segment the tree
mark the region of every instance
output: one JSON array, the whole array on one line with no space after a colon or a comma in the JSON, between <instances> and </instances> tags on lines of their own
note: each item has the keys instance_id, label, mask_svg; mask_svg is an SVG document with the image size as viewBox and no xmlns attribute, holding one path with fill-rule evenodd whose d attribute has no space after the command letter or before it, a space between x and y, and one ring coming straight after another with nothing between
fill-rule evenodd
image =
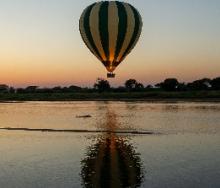
<instances>
[{"instance_id":1,"label":"tree","mask_svg":"<svg viewBox=\"0 0 220 188\"><path fill-rule=\"evenodd\" d=\"M14 87L10 87L9 89L9 93L13 93L12 94L16 92L15 88Z\"/></svg>"},{"instance_id":2,"label":"tree","mask_svg":"<svg viewBox=\"0 0 220 188\"><path fill-rule=\"evenodd\" d=\"M146 89L153 89L153 86L152 85L148 85L147 84Z\"/></svg>"},{"instance_id":3,"label":"tree","mask_svg":"<svg viewBox=\"0 0 220 188\"><path fill-rule=\"evenodd\" d=\"M29 86L25 88L25 92L29 93L33 93L36 92L37 88L38 90L38 86Z\"/></svg>"},{"instance_id":4,"label":"tree","mask_svg":"<svg viewBox=\"0 0 220 188\"><path fill-rule=\"evenodd\" d=\"M175 91L178 86L179 83L177 79L175 78L167 78L169 79L165 79L164 82L160 83L161 84L156 84L156 86L161 88L166 91Z\"/></svg>"},{"instance_id":5,"label":"tree","mask_svg":"<svg viewBox=\"0 0 220 188\"><path fill-rule=\"evenodd\" d=\"M218 78L214 78L214 79L210 81L210 83L212 87L212 89L219 90L220 90L220 77L216 77Z\"/></svg>"},{"instance_id":6,"label":"tree","mask_svg":"<svg viewBox=\"0 0 220 188\"><path fill-rule=\"evenodd\" d=\"M211 80L207 78L203 78L203 79L193 81L192 83L188 83L187 86L189 89L194 90L208 90L211 86L210 81L211 83Z\"/></svg>"},{"instance_id":7,"label":"tree","mask_svg":"<svg viewBox=\"0 0 220 188\"><path fill-rule=\"evenodd\" d=\"M17 93L23 93L21 94L25 93L25 89L21 88L17 88Z\"/></svg>"},{"instance_id":8,"label":"tree","mask_svg":"<svg viewBox=\"0 0 220 188\"><path fill-rule=\"evenodd\" d=\"M94 88L98 90L100 92L108 91L110 89L110 85L108 81L104 79L100 78L99 77L94 85Z\"/></svg>"},{"instance_id":9,"label":"tree","mask_svg":"<svg viewBox=\"0 0 220 188\"><path fill-rule=\"evenodd\" d=\"M52 93L61 93L62 91L62 87L61 86L57 86L55 88L54 86L51 90L54 92Z\"/></svg>"},{"instance_id":10,"label":"tree","mask_svg":"<svg viewBox=\"0 0 220 188\"><path fill-rule=\"evenodd\" d=\"M144 85L141 83L136 83L135 85L135 89L133 90L138 91L142 91L144 89Z\"/></svg>"},{"instance_id":11,"label":"tree","mask_svg":"<svg viewBox=\"0 0 220 188\"><path fill-rule=\"evenodd\" d=\"M126 81L125 84L125 88L130 91L134 89L136 87L137 83L138 82L134 79L130 79Z\"/></svg>"},{"instance_id":12,"label":"tree","mask_svg":"<svg viewBox=\"0 0 220 188\"><path fill-rule=\"evenodd\" d=\"M187 85L183 82L184 83L179 83L177 87L177 90L180 91L187 91L188 90Z\"/></svg>"},{"instance_id":13,"label":"tree","mask_svg":"<svg viewBox=\"0 0 220 188\"><path fill-rule=\"evenodd\" d=\"M159 83L158 83L153 86L156 88L162 88L162 84L163 82Z\"/></svg>"},{"instance_id":14,"label":"tree","mask_svg":"<svg viewBox=\"0 0 220 188\"><path fill-rule=\"evenodd\" d=\"M78 86L72 85L70 87L69 85L69 89L68 87L69 91L78 91L82 90L82 88Z\"/></svg>"},{"instance_id":15,"label":"tree","mask_svg":"<svg viewBox=\"0 0 220 188\"><path fill-rule=\"evenodd\" d=\"M9 91L9 86L4 84L0 84L0 93L8 93Z\"/></svg>"}]
</instances>

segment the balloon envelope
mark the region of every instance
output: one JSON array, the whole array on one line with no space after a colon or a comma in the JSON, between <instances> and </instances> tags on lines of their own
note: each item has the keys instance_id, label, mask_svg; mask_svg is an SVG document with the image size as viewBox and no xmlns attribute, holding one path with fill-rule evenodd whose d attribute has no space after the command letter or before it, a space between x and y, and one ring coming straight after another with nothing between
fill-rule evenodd
<instances>
[{"instance_id":1,"label":"balloon envelope","mask_svg":"<svg viewBox=\"0 0 220 188\"><path fill-rule=\"evenodd\" d=\"M92 53L99 59L111 74L119 64L123 61L125 57L129 54L136 44L140 36L142 28L142 20L140 15L138 11L131 5L127 3L115 1L102 1L93 4L87 7L83 12L80 18L79 25L80 32L83 40Z\"/></svg>"}]
</instances>

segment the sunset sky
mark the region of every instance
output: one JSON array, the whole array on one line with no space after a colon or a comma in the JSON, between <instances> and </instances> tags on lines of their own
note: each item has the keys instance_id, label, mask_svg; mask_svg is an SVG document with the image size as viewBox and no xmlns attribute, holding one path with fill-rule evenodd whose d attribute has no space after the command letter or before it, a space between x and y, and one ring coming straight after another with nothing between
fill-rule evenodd
<instances>
[{"instance_id":1,"label":"sunset sky","mask_svg":"<svg viewBox=\"0 0 220 188\"><path fill-rule=\"evenodd\" d=\"M97 77L101 77L106 78L106 71L104 67L90 52L83 43L80 35L78 26L79 18L83 10L89 5L95 1L91 0L0 0L0 84L2 83L17 87L24 87L28 85L34 85L51 87L57 85L66 86L71 85L92 86ZM116 78L109 81L114 86L122 85L126 79L134 78L146 85L149 84L154 84L169 77L176 77L180 81L188 82L197 79L205 77L213 78L220 75L220 0L128 0L127 2L135 6L139 11L142 16L144 26L142 34L138 44L132 52L116 70Z\"/></svg>"}]
</instances>

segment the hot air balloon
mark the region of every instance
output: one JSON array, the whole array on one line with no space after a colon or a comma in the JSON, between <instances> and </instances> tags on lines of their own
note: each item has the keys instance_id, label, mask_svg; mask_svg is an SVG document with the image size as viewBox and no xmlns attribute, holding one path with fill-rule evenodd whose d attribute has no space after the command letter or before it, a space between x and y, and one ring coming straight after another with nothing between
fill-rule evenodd
<instances>
[{"instance_id":1,"label":"hot air balloon","mask_svg":"<svg viewBox=\"0 0 220 188\"><path fill-rule=\"evenodd\" d=\"M108 72L107 77L115 77L115 74L113 72L116 68L125 58L131 51L135 46L140 36L142 28L142 20L140 15L138 11L133 6L129 4L124 2L114 1L100 1L102 2L97 2L87 7L83 12L80 18L79 23L79 29L83 40L86 45L93 54L100 60L107 70Z\"/></svg>"}]
</instances>

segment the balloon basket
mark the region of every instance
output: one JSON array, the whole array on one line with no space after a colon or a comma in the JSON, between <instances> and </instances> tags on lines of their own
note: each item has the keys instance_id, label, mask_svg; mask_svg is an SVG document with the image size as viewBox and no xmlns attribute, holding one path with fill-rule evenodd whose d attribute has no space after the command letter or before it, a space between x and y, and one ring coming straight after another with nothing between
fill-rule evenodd
<instances>
[{"instance_id":1,"label":"balloon basket","mask_svg":"<svg viewBox=\"0 0 220 188\"><path fill-rule=\"evenodd\" d=\"M115 74L113 73L107 73L107 78L115 78Z\"/></svg>"}]
</instances>

